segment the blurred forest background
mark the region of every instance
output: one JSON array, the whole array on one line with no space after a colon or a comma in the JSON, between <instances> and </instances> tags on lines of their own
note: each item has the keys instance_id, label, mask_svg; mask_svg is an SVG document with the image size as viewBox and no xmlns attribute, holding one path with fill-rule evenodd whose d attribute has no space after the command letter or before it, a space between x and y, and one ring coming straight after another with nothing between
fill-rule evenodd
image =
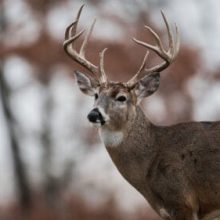
<instances>
[{"instance_id":1,"label":"blurred forest background","mask_svg":"<svg viewBox=\"0 0 220 220\"><path fill-rule=\"evenodd\" d=\"M120 175L112 163L97 135L97 131L89 126L86 117L87 113L91 108L93 102L92 98L83 96L78 89L74 80L73 71L80 68L64 54L62 46L65 28L74 20L77 11L82 3L86 3L80 22L80 28L87 27L91 24L93 18L98 17L93 36L89 43L86 56L94 62L98 62L98 52L105 47L109 48L106 54L105 68L112 80L126 80L134 74L142 61L145 51L131 41L132 36L152 43L151 36L144 29L144 24L150 25L167 40L160 10L163 9L172 24L177 23L181 34L181 45L180 52L176 60L170 68L161 74L161 85L159 91L143 103L143 107L147 115L153 123L165 125L191 120L220 120L220 73L219 69L220 59L220 13L220 1L216 0L205 1L187 0L183 1L165 0L86 0L0 0L0 156L0 220L28 219L45 220L93 220L116 220L129 219L136 220L159 219L146 202ZM149 65L153 65L157 60L156 56L151 54Z\"/></svg>"}]
</instances>

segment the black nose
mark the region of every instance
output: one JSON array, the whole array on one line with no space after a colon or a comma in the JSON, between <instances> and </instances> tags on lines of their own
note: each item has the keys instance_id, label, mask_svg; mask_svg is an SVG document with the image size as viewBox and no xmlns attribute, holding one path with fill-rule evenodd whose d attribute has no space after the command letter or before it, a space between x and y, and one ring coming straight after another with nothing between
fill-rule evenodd
<instances>
[{"instance_id":1,"label":"black nose","mask_svg":"<svg viewBox=\"0 0 220 220\"><path fill-rule=\"evenodd\" d=\"M104 124L104 121L102 116L98 109L99 108L94 108L88 115L87 117L90 122L95 123L99 123Z\"/></svg>"}]
</instances>

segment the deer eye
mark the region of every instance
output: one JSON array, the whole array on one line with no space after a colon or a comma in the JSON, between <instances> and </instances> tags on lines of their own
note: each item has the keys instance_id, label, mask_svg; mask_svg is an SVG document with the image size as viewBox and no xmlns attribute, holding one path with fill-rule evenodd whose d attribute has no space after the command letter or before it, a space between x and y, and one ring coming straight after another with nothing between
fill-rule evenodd
<instances>
[{"instance_id":1,"label":"deer eye","mask_svg":"<svg viewBox=\"0 0 220 220\"><path fill-rule=\"evenodd\" d=\"M116 99L117 101L122 102L126 101L127 100L125 96L121 95L122 96L118 96Z\"/></svg>"},{"instance_id":2,"label":"deer eye","mask_svg":"<svg viewBox=\"0 0 220 220\"><path fill-rule=\"evenodd\" d=\"M96 92L94 96L95 98L96 101L98 98L98 94Z\"/></svg>"}]
</instances>

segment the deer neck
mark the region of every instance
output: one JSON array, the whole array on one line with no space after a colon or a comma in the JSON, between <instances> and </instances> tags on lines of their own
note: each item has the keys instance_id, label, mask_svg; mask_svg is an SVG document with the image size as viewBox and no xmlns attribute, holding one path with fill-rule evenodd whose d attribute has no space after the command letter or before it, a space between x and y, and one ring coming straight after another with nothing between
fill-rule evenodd
<instances>
[{"instance_id":1,"label":"deer neck","mask_svg":"<svg viewBox=\"0 0 220 220\"><path fill-rule=\"evenodd\" d=\"M112 160L121 174L132 184L139 190L142 191L142 184L144 180L146 170L148 170L152 163L157 153L157 147L154 146L154 130L155 126L148 121L142 110L138 107L136 116L127 129L119 132L115 134L115 139L114 143L118 142L117 145L111 146L113 145L108 145L108 142L104 140L107 150ZM103 135L102 131L100 135Z\"/></svg>"}]
</instances>

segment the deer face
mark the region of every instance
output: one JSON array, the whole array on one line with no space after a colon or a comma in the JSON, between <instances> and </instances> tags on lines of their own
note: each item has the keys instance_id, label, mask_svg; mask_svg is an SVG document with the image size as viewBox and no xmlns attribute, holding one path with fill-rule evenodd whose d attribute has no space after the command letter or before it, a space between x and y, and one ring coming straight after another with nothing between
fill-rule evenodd
<instances>
[{"instance_id":1,"label":"deer face","mask_svg":"<svg viewBox=\"0 0 220 220\"><path fill-rule=\"evenodd\" d=\"M130 86L125 83L109 82L101 84L94 78L80 72L76 71L75 75L76 75L77 82L80 89L83 93L87 95L94 96L94 104L93 109L89 112L88 116L88 120L93 124L102 126L115 131L123 129L124 126L135 117L136 113L136 106L140 103L142 99L154 93L158 89L159 85L159 73L154 73L146 76L131 86Z\"/></svg>"}]
</instances>

